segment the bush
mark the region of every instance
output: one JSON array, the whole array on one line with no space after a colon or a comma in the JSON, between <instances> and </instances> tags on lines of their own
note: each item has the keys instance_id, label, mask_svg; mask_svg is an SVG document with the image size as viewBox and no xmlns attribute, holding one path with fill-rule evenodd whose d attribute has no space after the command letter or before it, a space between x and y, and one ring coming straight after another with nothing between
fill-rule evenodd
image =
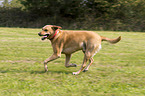
<instances>
[{"instance_id":1,"label":"bush","mask_svg":"<svg viewBox=\"0 0 145 96\"><path fill-rule=\"evenodd\" d=\"M58 25L62 26L65 29L75 29L96 30L103 30L122 31L120 30L127 31L145 31L145 18L144 20L145 14L145 7L144 5L145 1L143 0L125 0L127 1L121 0L118 1L114 0L86 0L88 1L80 0L55 0L57 1L49 0L42 0L38 1L30 0L18 0L20 1L22 5L18 4L20 5L17 7L13 7L7 6L9 5L0 8L0 26L7 27L41 27L47 24Z\"/></svg>"}]
</instances>

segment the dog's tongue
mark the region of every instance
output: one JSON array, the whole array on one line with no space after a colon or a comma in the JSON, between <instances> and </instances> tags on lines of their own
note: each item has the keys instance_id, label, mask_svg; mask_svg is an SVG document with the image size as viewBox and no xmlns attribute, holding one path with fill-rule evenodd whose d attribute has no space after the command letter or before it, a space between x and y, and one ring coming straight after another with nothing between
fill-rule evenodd
<instances>
[{"instance_id":1,"label":"dog's tongue","mask_svg":"<svg viewBox=\"0 0 145 96\"><path fill-rule=\"evenodd\" d=\"M43 36L43 38L46 38L48 36Z\"/></svg>"}]
</instances>

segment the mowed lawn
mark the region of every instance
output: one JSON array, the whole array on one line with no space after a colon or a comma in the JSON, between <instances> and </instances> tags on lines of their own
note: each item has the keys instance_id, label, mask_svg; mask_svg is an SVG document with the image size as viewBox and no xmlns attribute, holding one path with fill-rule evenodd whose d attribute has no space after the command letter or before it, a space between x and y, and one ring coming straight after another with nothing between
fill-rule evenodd
<instances>
[{"instance_id":1,"label":"mowed lawn","mask_svg":"<svg viewBox=\"0 0 145 96\"><path fill-rule=\"evenodd\" d=\"M118 43L113 45L106 42L102 42L102 49L94 57L94 62L91 67L89 71L85 73L83 72L78 75L72 75L72 72L78 71L81 66L83 59L83 54L80 50L72 55L71 62L79 65L75 68L65 68L64 66L65 60L65 56L62 54L61 58L58 59L49 63L48 64L48 72L44 73L44 68L43 61L47 58L53 53L52 49L51 44L49 40L41 41L40 37L36 34L42 30L40 29L13 28L0 28L0 96L145 96L145 33L141 32L124 32L102 31L93 31L99 34L111 38L115 38L122 35L122 40Z\"/></svg>"}]
</instances>

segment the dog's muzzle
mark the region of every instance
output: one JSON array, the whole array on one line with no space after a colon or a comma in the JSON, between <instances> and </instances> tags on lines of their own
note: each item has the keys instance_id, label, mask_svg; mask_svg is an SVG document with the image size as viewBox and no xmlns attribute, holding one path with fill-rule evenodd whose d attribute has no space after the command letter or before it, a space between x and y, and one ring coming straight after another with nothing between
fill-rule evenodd
<instances>
[{"instance_id":1,"label":"dog's muzzle","mask_svg":"<svg viewBox=\"0 0 145 96\"><path fill-rule=\"evenodd\" d=\"M42 35L40 31L38 34L39 36L43 36L41 39L41 40L45 40L49 35L49 34Z\"/></svg>"},{"instance_id":2,"label":"dog's muzzle","mask_svg":"<svg viewBox=\"0 0 145 96\"><path fill-rule=\"evenodd\" d=\"M38 34L40 36L42 36L40 31Z\"/></svg>"}]
</instances>

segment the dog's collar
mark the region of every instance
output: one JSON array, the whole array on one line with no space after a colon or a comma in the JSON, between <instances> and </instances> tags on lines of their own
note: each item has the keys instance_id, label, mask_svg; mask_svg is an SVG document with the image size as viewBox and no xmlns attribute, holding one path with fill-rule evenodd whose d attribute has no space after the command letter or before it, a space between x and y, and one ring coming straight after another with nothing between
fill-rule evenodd
<instances>
[{"instance_id":1,"label":"dog's collar","mask_svg":"<svg viewBox=\"0 0 145 96\"><path fill-rule=\"evenodd\" d=\"M52 40L59 32L58 28L55 32L55 33L52 38L49 39Z\"/></svg>"}]
</instances>

